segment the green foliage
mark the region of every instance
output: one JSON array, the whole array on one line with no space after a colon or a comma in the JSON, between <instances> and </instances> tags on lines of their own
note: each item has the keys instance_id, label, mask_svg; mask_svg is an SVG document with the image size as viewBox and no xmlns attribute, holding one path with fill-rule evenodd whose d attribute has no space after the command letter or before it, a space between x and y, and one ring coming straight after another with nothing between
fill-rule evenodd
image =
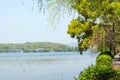
<instances>
[{"instance_id":1,"label":"green foliage","mask_svg":"<svg viewBox=\"0 0 120 80\"><path fill-rule=\"evenodd\" d=\"M69 25L68 26L68 34L73 38L74 38L78 39L79 47L80 45L79 49L85 50L91 46L98 46L97 49L103 51L109 48L109 50L113 49L115 42L116 42L114 37L115 37L119 36L114 32L112 32L113 26L117 27L116 26L118 25L114 25L116 22L117 24L120 19L120 2L117 1L119 0L93 0L74 0L74 3L72 7L79 13L79 15L77 19L73 19ZM105 45L104 46L103 48L101 44ZM85 33L84 34L84 35L81 34ZM119 30L118 28L117 30ZM104 48L106 49L103 49Z\"/></svg>"},{"instance_id":2,"label":"green foliage","mask_svg":"<svg viewBox=\"0 0 120 80\"><path fill-rule=\"evenodd\" d=\"M112 59L114 56L114 54L110 51L104 51L100 53L97 57L97 59L102 55L107 55L111 57Z\"/></svg>"},{"instance_id":3,"label":"green foliage","mask_svg":"<svg viewBox=\"0 0 120 80\"><path fill-rule=\"evenodd\" d=\"M99 55L96 60L96 64L97 66L105 68L106 67L107 68L108 67L112 67L112 59L109 55L103 54L101 55Z\"/></svg>"},{"instance_id":4,"label":"green foliage","mask_svg":"<svg viewBox=\"0 0 120 80\"><path fill-rule=\"evenodd\" d=\"M99 54L96 60L96 65L92 65L85 69L84 70L84 71L80 73L79 78L76 78L76 80L120 80L120 71L115 71L112 67L112 57L113 57L112 53L109 52L111 51L107 51L105 52L101 52L103 53Z\"/></svg>"},{"instance_id":5,"label":"green foliage","mask_svg":"<svg viewBox=\"0 0 120 80\"><path fill-rule=\"evenodd\" d=\"M96 66L98 67L96 71L97 72L96 79L97 80L108 80L112 78L113 78L114 80L117 75L115 70L114 70L110 67L104 67L106 66L102 67L100 67ZM118 78L118 80L119 80L119 79Z\"/></svg>"},{"instance_id":6,"label":"green foliage","mask_svg":"<svg viewBox=\"0 0 120 80\"><path fill-rule=\"evenodd\" d=\"M49 8L49 10L53 10L54 11L55 9L55 12L53 13L60 12L56 10L62 10L60 11L66 10L70 10L71 7L74 2L74 0L38 0L38 4L41 11L42 10ZM64 7L64 8L63 9L63 7Z\"/></svg>"},{"instance_id":7,"label":"green foliage","mask_svg":"<svg viewBox=\"0 0 120 80\"><path fill-rule=\"evenodd\" d=\"M112 78L108 79L111 80L120 80L120 71L116 71L116 76Z\"/></svg>"},{"instance_id":8,"label":"green foliage","mask_svg":"<svg viewBox=\"0 0 120 80\"><path fill-rule=\"evenodd\" d=\"M88 67L89 68L84 69L84 71L80 73L79 78L76 78L76 80L108 80L112 78L113 78L114 80L117 75L116 71L115 71L111 68L108 67L108 68L101 67L103 68L96 66L92 65ZM115 79L118 80L120 79Z\"/></svg>"},{"instance_id":9,"label":"green foliage","mask_svg":"<svg viewBox=\"0 0 120 80\"><path fill-rule=\"evenodd\" d=\"M102 50L102 52L107 51L109 51L109 47L107 46L106 45L106 44L101 42L97 47L97 50L101 52Z\"/></svg>"},{"instance_id":10,"label":"green foliage","mask_svg":"<svg viewBox=\"0 0 120 80\"><path fill-rule=\"evenodd\" d=\"M91 30L89 21L84 23L81 21L77 19L74 19L70 22L72 23L68 25L68 32L66 33L71 34L69 35L73 38L76 37L77 39L81 39L80 38L84 40L81 40L81 44L82 43L80 47L85 49L89 48L90 44L91 35L90 35L92 32L92 28ZM84 32L85 33L84 36L80 35ZM88 37L89 37L89 38L88 39Z\"/></svg>"},{"instance_id":11,"label":"green foliage","mask_svg":"<svg viewBox=\"0 0 120 80\"><path fill-rule=\"evenodd\" d=\"M33 51L33 53L36 49L40 48L43 48L45 52L47 51L51 51L51 50L59 52L62 51L77 51L77 47L71 47L67 45L63 44L56 43L46 42L26 42L28 43L20 44L0 44L0 52L4 52L15 51L19 49L25 51L23 52L28 52Z\"/></svg>"},{"instance_id":12,"label":"green foliage","mask_svg":"<svg viewBox=\"0 0 120 80\"><path fill-rule=\"evenodd\" d=\"M49 16L52 18L48 19L53 22L54 20L57 24L56 20L61 19L60 16L63 16L67 12L72 12L72 9L76 10L77 13L78 11L78 17L77 19L73 19L69 25L68 24L68 29L67 33L73 38L74 38L78 39L79 49L82 50L80 51L85 50L91 46L100 46L96 48L99 50L104 51L106 49L108 50L109 47L116 45L114 40L113 37L107 37L105 36L109 36L113 35L114 37L119 36L110 32L111 30L108 30L107 32L108 26L111 29L112 29L113 23L117 23L120 22L120 4L119 0L38 0L38 2L40 9L44 9L42 10L44 11L48 10L49 13L51 13L53 14ZM102 49L101 44L103 44L105 45ZM80 35L83 34L84 32L84 35ZM116 24L115 26L117 26ZM116 30L118 30L117 28ZM104 48L105 46L105 49Z\"/></svg>"},{"instance_id":13,"label":"green foliage","mask_svg":"<svg viewBox=\"0 0 120 80\"><path fill-rule=\"evenodd\" d=\"M72 9L73 10L71 6L74 4L74 0L38 0L38 5L41 12L43 12L43 13L48 15L47 18L49 19L47 19L50 23L49 24L53 26L55 23L56 25L54 26L58 25L63 18L63 17L67 12L68 14L67 15L69 14L72 15L71 13L73 13ZM48 14L49 12L49 16Z\"/></svg>"},{"instance_id":14,"label":"green foliage","mask_svg":"<svg viewBox=\"0 0 120 80\"><path fill-rule=\"evenodd\" d=\"M95 70L95 66L93 65L89 66L88 68L84 69L84 71L80 73L79 78L74 79L76 80L96 80L95 73L96 73Z\"/></svg>"}]
</instances>

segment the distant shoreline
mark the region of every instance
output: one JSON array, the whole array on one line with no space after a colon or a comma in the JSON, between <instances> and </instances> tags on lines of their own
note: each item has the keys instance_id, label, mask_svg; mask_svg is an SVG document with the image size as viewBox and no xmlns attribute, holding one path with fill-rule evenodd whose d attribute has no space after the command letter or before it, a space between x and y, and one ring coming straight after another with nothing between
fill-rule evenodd
<instances>
[{"instance_id":1,"label":"distant shoreline","mask_svg":"<svg viewBox=\"0 0 120 80\"><path fill-rule=\"evenodd\" d=\"M48 51L45 52L45 51L41 52L0 52L1 53L54 53L55 52L56 54L56 51L52 52ZM58 51L61 52L80 52L78 51Z\"/></svg>"},{"instance_id":2,"label":"distant shoreline","mask_svg":"<svg viewBox=\"0 0 120 80\"><path fill-rule=\"evenodd\" d=\"M47 42L26 42L28 43L16 44L0 44L0 52L22 52L20 53L26 52L30 52L28 53L33 52L69 52L78 51L77 47L68 45L66 44L55 43Z\"/></svg>"}]
</instances>

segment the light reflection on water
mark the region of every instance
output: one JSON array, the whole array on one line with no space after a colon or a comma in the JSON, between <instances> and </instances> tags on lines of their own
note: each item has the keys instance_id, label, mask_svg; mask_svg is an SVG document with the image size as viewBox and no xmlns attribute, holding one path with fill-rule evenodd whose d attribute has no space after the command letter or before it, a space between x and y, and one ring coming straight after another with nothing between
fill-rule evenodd
<instances>
[{"instance_id":1,"label":"light reflection on water","mask_svg":"<svg viewBox=\"0 0 120 80\"><path fill-rule=\"evenodd\" d=\"M86 53L85 54L80 56L78 52L58 52L50 53L46 52L48 53L0 53L0 79L3 80L74 80L74 77L78 77L80 72L81 71L86 67L91 64L94 64L95 62L95 56L92 56Z\"/></svg>"}]
</instances>

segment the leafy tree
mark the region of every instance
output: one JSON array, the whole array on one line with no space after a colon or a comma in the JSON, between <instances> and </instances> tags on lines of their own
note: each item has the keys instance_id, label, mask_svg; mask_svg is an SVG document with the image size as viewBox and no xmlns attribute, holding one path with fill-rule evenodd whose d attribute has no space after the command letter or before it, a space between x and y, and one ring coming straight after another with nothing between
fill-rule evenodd
<instances>
[{"instance_id":1,"label":"leafy tree","mask_svg":"<svg viewBox=\"0 0 120 80\"><path fill-rule=\"evenodd\" d=\"M102 44L105 46L109 47L109 50L115 52L115 45L119 43L120 42L115 40L115 37L119 36L117 34L116 36L115 27L117 27L118 29L120 18L120 2L116 0L74 0L74 4L73 7L79 14L78 18L77 19L73 19L69 25L68 26L68 33L72 38L76 38L78 41L79 49L82 55L82 51L87 49L93 46L97 46L97 47ZM119 28L120 30L120 27Z\"/></svg>"},{"instance_id":2,"label":"leafy tree","mask_svg":"<svg viewBox=\"0 0 120 80\"><path fill-rule=\"evenodd\" d=\"M97 50L104 51L109 49L109 50L114 52L115 53L116 53L115 48L120 44L119 40L120 38L118 37L119 35L118 31L116 33L115 29L117 30L120 30L119 24L120 22L120 0L38 0L38 3L40 7L40 9L47 9L48 11L53 13L51 22L54 19L59 19L55 16L58 14L61 15L65 13L63 12L70 11L73 9L77 11L78 13L79 14L77 19L73 19L69 25L68 24L68 29L67 33L73 38L75 38L78 40L78 44L81 55L83 53L81 52L91 47L96 46L97 48ZM62 12L64 13L61 13Z\"/></svg>"},{"instance_id":3,"label":"leafy tree","mask_svg":"<svg viewBox=\"0 0 120 80\"><path fill-rule=\"evenodd\" d=\"M55 23L56 24L58 25L66 13L68 14L66 15L70 14L71 15L75 15L70 13L74 13L73 8L72 10L72 6L74 2L74 0L38 0L38 3L40 11L44 13L45 15L47 12L48 17L47 15L48 20L50 23L51 25L52 23L52 27Z\"/></svg>"}]
</instances>

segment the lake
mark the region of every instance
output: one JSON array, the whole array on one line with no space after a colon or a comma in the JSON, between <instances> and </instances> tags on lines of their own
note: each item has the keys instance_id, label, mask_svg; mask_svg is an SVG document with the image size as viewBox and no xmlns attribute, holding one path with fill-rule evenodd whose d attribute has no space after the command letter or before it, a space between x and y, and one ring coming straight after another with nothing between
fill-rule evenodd
<instances>
[{"instance_id":1,"label":"lake","mask_svg":"<svg viewBox=\"0 0 120 80\"><path fill-rule=\"evenodd\" d=\"M0 53L0 80L74 80L74 78L79 76L80 71L84 70L83 69L91 64L93 64L95 63L96 55L92 55L88 54L90 52L85 52L84 55L80 55L79 52L44 52L40 53Z\"/></svg>"}]
</instances>

